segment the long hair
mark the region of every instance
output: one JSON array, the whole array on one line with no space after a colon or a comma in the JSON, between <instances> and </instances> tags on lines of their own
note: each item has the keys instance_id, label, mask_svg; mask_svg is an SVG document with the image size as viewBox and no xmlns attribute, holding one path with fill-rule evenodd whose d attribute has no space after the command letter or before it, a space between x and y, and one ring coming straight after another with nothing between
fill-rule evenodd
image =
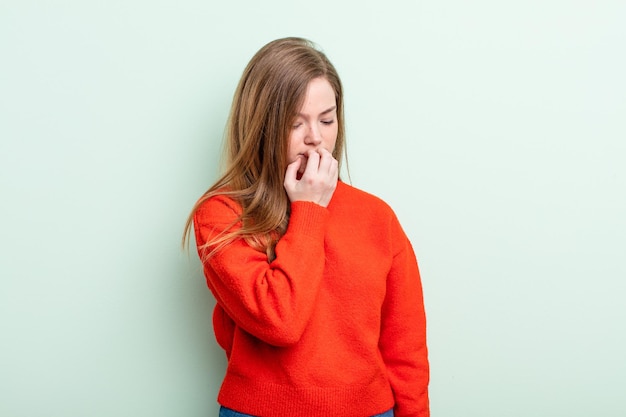
<instances>
[{"instance_id":1,"label":"long hair","mask_svg":"<svg viewBox=\"0 0 626 417\"><path fill-rule=\"evenodd\" d=\"M290 37L272 41L261 48L252 58L245 69L235 92L226 130L225 162L224 173L202 196L195 204L185 226L182 245L187 243L195 212L205 201L217 195L227 195L241 205L242 213L232 226L241 221L241 227L234 231L229 228L199 248L206 260L234 239L243 238L254 248L267 254L270 261L274 258L274 248L279 238L285 233L289 218L289 200L283 185L287 165L288 139L292 124L304 101L308 85L311 80L321 77L327 80L335 91L338 131L333 157L341 164L345 146L345 129L343 109L343 91L340 79L336 70L325 54L310 41L302 38Z\"/></svg>"}]
</instances>

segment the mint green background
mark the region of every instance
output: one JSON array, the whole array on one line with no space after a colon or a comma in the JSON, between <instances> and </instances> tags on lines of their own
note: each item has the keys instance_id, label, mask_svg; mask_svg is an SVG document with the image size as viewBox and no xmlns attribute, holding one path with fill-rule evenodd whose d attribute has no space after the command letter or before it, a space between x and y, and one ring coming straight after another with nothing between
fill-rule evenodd
<instances>
[{"instance_id":1,"label":"mint green background","mask_svg":"<svg viewBox=\"0 0 626 417\"><path fill-rule=\"evenodd\" d=\"M5 0L0 3L0 371L0 415L4 417L196 417L217 415L215 399L226 361L213 339L210 317L212 302L194 252L187 256L178 246L183 224L194 201L216 178L220 142L233 90L246 62L265 42L291 34L316 40L335 63L345 83L352 184L381 196L394 207L413 243L421 264L428 316L432 374L431 393L433 417L626 416L626 304L626 49L625 1L351 1L294 2L290 1L57 1Z\"/></svg>"}]
</instances>

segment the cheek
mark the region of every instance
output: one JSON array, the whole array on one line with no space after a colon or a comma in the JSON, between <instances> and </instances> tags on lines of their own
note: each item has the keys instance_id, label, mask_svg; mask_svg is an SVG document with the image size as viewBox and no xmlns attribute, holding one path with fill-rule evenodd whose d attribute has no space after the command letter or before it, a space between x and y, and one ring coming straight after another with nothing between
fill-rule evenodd
<instances>
[{"instance_id":1,"label":"cheek","mask_svg":"<svg viewBox=\"0 0 626 417\"><path fill-rule=\"evenodd\" d=\"M329 130L327 133L326 138L327 143L328 143L333 149L336 142L338 133L338 128L336 124L334 124Z\"/></svg>"},{"instance_id":2,"label":"cheek","mask_svg":"<svg viewBox=\"0 0 626 417\"><path fill-rule=\"evenodd\" d=\"M289 135L288 140L288 146L287 153L289 161L289 162L293 162L293 161L298 153L298 140L297 136L293 133Z\"/></svg>"}]
</instances>

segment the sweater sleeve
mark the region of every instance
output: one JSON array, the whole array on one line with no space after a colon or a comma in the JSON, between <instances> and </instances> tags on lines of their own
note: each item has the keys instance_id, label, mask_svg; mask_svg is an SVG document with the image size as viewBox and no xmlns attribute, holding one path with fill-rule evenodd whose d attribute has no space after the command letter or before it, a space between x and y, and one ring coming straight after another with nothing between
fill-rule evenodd
<instances>
[{"instance_id":1,"label":"sweater sleeve","mask_svg":"<svg viewBox=\"0 0 626 417\"><path fill-rule=\"evenodd\" d=\"M324 267L324 235L328 220L327 209L311 202L294 202L291 206L290 221L285 235L281 237L275 248L276 258L270 263L265 253L260 252L251 247L241 238L235 240L220 250L203 264L207 283L219 305L235 324L247 332L269 344L276 346L286 346L296 343L302 335L311 316L319 289ZM194 216L194 230L199 253L202 258L201 247L214 236L229 228L234 231L242 225L236 222L240 207L228 197L218 196L210 199L201 206Z\"/></svg>"},{"instance_id":2,"label":"sweater sleeve","mask_svg":"<svg viewBox=\"0 0 626 417\"><path fill-rule=\"evenodd\" d=\"M382 312L382 323L379 347L386 365L396 404L394 411L396 417L426 417L430 416L428 395L429 367L426 340L426 323L422 289L418 266L412 246L399 224L395 224L394 241L397 245L391 268L387 278L387 290Z\"/></svg>"}]
</instances>

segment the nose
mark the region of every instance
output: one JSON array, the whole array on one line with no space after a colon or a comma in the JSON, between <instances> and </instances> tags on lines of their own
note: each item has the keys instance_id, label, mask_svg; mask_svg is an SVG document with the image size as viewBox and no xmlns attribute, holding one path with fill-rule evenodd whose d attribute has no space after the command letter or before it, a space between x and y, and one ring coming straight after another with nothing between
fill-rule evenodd
<instances>
[{"instance_id":1,"label":"nose","mask_svg":"<svg viewBox=\"0 0 626 417\"><path fill-rule=\"evenodd\" d=\"M317 127L314 123L308 127L304 140L305 143L308 144L317 146L318 145L322 142L322 136L318 126Z\"/></svg>"}]
</instances>

